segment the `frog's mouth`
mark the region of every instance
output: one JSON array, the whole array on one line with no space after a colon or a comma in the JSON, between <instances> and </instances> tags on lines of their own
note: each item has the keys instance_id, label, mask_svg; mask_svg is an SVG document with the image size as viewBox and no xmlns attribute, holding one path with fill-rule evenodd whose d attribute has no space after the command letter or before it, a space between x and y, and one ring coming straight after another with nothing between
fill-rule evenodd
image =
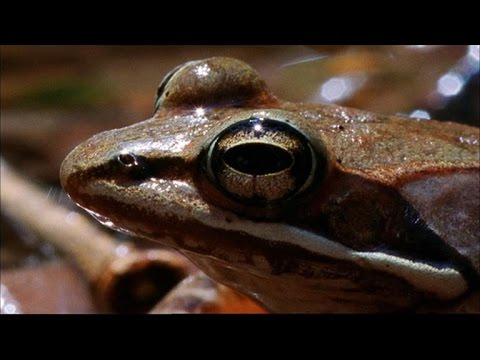
<instances>
[{"instance_id":1,"label":"frog's mouth","mask_svg":"<svg viewBox=\"0 0 480 360\"><path fill-rule=\"evenodd\" d=\"M118 226L108 218L102 215L101 214L89 209L78 204L81 208L82 208L90 215L103 225L115 231L117 231L125 234L131 236L135 236L137 235L133 232L127 229L120 226Z\"/></svg>"},{"instance_id":2,"label":"frog's mouth","mask_svg":"<svg viewBox=\"0 0 480 360\"><path fill-rule=\"evenodd\" d=\"M178 249L210 256L239 266L242 262L247 266L252 263L252 255L263 256L270 264L272 258L280 258L288 254L293 258L306 258L350 263L361 269L387 274L403 280L412 286L436 297L447 300L456 298L465 292L469 286L460 272L450 267L438 267L425 263L381 252L369 251L358 251L320 235L315 232L284 223L262 222L246 219L208 204L191 184L182 181L158 179L127 188L106 180L99 179L85 185L83 194L77 191L73 197L77 202L99 221L110 228L156 240ZM274 272L273 267L265 271Z\"/></svg>"}]
</instances>

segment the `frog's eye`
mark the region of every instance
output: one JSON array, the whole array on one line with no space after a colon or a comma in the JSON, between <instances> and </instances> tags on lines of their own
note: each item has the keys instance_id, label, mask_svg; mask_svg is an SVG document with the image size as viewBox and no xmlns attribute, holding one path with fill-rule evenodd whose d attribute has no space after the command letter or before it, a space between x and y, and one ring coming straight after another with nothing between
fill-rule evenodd
<instances>
[{"instance_id":1,"label":"frog's eye","mask_svg":"<svg viewBox=\"0 0 480 360\"><path fill-rule=\"evenodd\" d=\"M306 190L312 183L319 169L323 169L326 160L314 151L308 139L298 130L286 122L269 119L252 118L235 123L218 134L208 146L204 165L207 176L229 196L245 204L265 206L287 199Z\"/></svg>"},{"instance_id":2,"label":"frog's eye","mask_svg":"<svg viewBox=\"0 0 480 360\"><path fill-rule=\"evenodd\" d=\"M159 86L155 102L155 112L161 108L176 107L190 108L199 107L234 106L238 107L246 105L257 105L261 103L275 103L276 99L271 95L265 83L251 67L243 62L232 58L215 57L197 61L192 61L177 67L167 74Z\"/></svg>"}]
</instances>

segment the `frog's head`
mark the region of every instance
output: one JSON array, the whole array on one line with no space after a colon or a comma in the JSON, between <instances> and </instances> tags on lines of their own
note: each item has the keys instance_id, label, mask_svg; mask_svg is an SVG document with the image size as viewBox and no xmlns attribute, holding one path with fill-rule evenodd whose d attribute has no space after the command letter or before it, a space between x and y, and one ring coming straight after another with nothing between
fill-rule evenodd
<instances>
[{"instance_id":1,"label":"frog's head","mask_svg":"<svg viewBox=\"0 0 480 360\"><path fill-rule=\"evenodd\" d=\"M478 146L470 146L479 138L477 129L455 124L422 123L412 120L381 116L361 111L333 106L285 103L273 96L254 70L236 59L211 58L187 63L170 72L159 86L153 118L124 128L100 133L74 149L64 161L61 171L62 185L74 200L107 226L158 241L178 249L216 280L250 294L274 311L388 311L413 308L420 304L452 302L478 288L479 284L479 171ZM469 144L454 141L462 136L471 140Z\"/></svg>"}]
</instances>

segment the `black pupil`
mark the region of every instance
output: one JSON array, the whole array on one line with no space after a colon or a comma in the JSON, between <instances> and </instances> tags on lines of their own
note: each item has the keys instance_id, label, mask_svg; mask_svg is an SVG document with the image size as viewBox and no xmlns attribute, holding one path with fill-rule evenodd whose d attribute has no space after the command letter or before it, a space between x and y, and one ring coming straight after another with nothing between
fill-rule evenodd
<instances>
[{"instance_id":1,"label":"black pupil","mask_svg":"<svg viewBox=\"0 0 480 360\"><path fill-rule=\"evenodd\" d=\"M224 155L224 162L232 168L240 172L252 175L263 175L280 172L291 167L293 163L293 159L290 153L281 147L269 144L261 143L248 143L235 146L226 151Z\"/></svg>"}]
</instances>

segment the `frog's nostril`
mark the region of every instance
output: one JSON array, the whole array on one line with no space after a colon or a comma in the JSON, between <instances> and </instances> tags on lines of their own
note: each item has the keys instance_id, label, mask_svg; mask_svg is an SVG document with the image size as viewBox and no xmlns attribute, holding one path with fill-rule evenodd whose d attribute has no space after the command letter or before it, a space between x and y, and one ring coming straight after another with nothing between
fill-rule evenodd
<instances>
[{"instance_id":1,"label":"frog's nostril","mask_svg":"<svg viewBox=\"0 0 480 360\"><path fill-rule=\"evenodd\" d=\"M128 153L122 153L117 156L118 162L127 167L131 167L136 165L138 164L138 160L136 156L134 154Z\"/></svg>"}]
</instances>

